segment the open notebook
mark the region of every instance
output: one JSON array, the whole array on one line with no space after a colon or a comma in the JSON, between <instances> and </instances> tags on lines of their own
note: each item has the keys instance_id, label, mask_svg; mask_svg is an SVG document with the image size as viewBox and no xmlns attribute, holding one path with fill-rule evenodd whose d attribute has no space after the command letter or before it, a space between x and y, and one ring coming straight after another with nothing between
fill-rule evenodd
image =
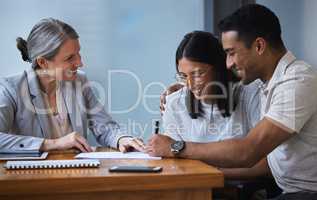
<instances>
[{"instance_id":1,"label":"open notebook","mask_svg":"<svg viewBox=\"0 0 317 200\"><path fill-rule=\"evenodd\" d=\"M84 159L82 158L91 159L136 159L153 160L159 160L163 158L159 157L154 157L142 152L128 152L124 153L120 152L90 152L88 153L81 153L75 156L75 158Z\"/></svg>"},{"instance_id":2,"label":"open notebook","mask_svg":"<svg viewBox=\"0 0 317 200\"><path fill-rule=\"evenodd\" d=\"M61 168L81 168L94 167L98 167L100 166L100 162L99 160L91 159L85 159L81 160L55 160L35 161L7 161L5 165L3 166L7 169L42 169Z\"/></svg>"}]
</instances>

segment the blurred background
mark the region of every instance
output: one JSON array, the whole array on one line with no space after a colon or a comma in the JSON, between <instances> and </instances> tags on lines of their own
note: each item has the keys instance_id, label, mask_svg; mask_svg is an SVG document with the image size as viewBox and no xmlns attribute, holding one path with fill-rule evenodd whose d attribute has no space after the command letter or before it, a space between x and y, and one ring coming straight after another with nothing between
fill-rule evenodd
<instances>
[{"instance_id":1,"label":"blurred background","mask_svg":"<svg viewBox=\"0 0 317 200\"><path fill-rule=\"evenodd\" d=\"M0 0L0 7L0 65L0 77L20 72L29 67L28 63L23 62L16 47L15 38L20 36L26 39L33 25L43 18L51 17L59 19L73 26L80 35L81 50L84 66L82 70L86 72L90 81L93 81L97 94L107 110L120 125L127 132L146 139L153 133L153 120L160 119L159 106L159 95L168 85L174 82L175 66L175 52L179 42L186 33L195 30L205 30L218 34L216 25L219 20L242 5L249 3L258 3L266 6L273 10L280 19L284 40L288 48L300 59L304 59L312 65L317 66L317 57L315 53L317 27L315 22L316 16L317 1L311 0L184 0L82 0ZM94 144L94 139L90 135L89 141Z\"/></svg>"}]
</instances>

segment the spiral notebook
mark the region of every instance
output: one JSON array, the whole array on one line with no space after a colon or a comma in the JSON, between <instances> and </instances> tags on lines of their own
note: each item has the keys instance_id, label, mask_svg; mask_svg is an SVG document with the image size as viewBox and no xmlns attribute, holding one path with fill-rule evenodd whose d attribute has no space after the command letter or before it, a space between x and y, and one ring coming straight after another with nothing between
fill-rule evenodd
<instances>
[{"instance_id":1,"label":"spiral notebook","mask_svg":"<svg viewBox=\"0 0 317 200\"><path fill-rule=\"evenodd\" d=\"M84 168L99 167L100 165L100 161L95 159L85 159L81 160L55 160L35 161L7 161L5 165L3 166L7 169L45 169L66 168Z\"/></svg>"}]
</instances>

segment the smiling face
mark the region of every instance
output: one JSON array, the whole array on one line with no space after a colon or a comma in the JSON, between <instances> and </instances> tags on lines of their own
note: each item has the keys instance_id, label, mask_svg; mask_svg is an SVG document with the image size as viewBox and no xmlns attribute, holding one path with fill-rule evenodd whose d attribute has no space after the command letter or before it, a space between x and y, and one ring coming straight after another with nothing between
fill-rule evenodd
<instances>
[{"instance_id":1,"label":"smiling face","mask_svg":"<svg viewBox=\"0 0 317 200\"><path fill-rule=\"evenodd\" d=\"M41 65L41 69L45 68L53 79L58 80L71 81L76 79L77 75L77 71L80 66L81 68L83 64L82 64L80 52L80 45L78 39L67 39L62 45L59 50L57 54L50 60L45 59Z\"/></svg>"},{"instance_id":2,"label":"smiling face","mask_svg":"<svg viewBox=\"0 0 317 200\"><path fill-rule=\"evenodd\" d=\"M198 62L192 61L184 57L179 60L178 65L178 69L179 73L178 74L185 79L186 79L186 84L187 86L191 91L197 99L202 99L207 96L205 95L211 94L211 87L208 87L209 83L213 82L213 78L211 72L213 66L205 63Z\"/></svg>"},{"instance_id":3,"label":"smiling face","mask_svg":"<svg viewBox=\"0 0 317 200\"><path fill-rule=\"evenodd\" d=\"M241 79L244 84L247 84L251 82L260 77L259 74L258 63L259 65L259 57L256 50L256 45L252 44L250 48L247 48L243 42L238 38L238 33L235 31L222 32L222 41L223 47L226 53L226 62L227 68L233 70Z\"/></svg>"}]
</instances>

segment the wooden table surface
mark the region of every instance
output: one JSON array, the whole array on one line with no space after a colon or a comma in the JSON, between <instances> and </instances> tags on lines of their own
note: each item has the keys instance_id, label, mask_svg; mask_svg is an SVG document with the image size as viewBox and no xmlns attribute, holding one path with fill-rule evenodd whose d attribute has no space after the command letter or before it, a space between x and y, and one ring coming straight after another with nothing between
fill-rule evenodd
<instances>
[{"instance_id":1,"label":"wooden table surface","mask_svg":"<svg viewBox=\"0 0 317 200\"><path fill-rule=\"evenodd\" d=\"M56 200L69 199L86 199L90 200L97 199L164 199L211 199L211 189L217 187L223 187L224 181L223 174L215 168L197 160L181 159L146 160L128 159L102 159L100 168L84 168L62 169L32 169L6 170L3 166L5 162L0 162L0 199L52 199ZM159 166L163 166L163 171L159 173L112 173L107 170L114 165L136 165ZM74 159L75 153L74 152L54 152L50 153L47 159L51 160L64 159ZM98 151L109 151L110 149L103 148Z\"/></svg>"}]
</instances>

